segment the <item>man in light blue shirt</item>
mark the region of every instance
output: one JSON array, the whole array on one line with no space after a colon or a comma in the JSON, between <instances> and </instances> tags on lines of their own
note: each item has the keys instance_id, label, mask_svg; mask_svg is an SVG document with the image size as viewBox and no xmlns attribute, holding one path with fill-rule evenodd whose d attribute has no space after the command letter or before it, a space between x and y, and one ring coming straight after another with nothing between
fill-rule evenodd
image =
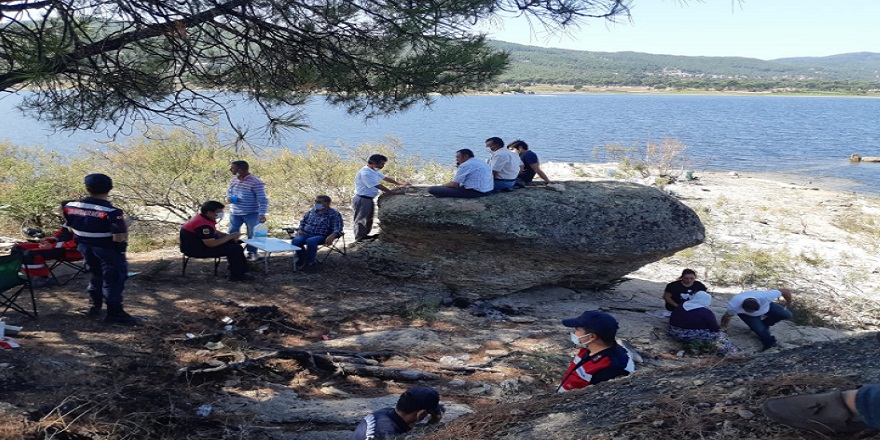
<instances>
[{"instance_id":1,"label":"man in light blue shirt","mask_svg":"<svg viewBox=\"0 0 880 440\"><path fill-rule=\"evenodd\" d=\"M428 189L428 192L436 197L474 198L488 195L494 190L494 184L492 170L487 163L474 159L474 153L469 149L463 149L456 152L456 161L458 168L455 175L451 181L440 186L433 186Z\"/></svg>"}]
</instances>

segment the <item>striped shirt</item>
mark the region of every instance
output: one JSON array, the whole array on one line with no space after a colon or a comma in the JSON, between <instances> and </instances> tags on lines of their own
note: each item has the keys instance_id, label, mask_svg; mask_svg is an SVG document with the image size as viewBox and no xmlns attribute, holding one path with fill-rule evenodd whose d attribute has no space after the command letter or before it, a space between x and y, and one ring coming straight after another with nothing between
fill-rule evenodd
<instances>
[{"instance_id":1,"label":"striped shirt","mask_svg":"<svg viewBox=\"0 0 880 440\"><path fill-rule=\"evenodd\" d=\"M262 216L266 215L269 202L265 192L265 185L261 180L251 174L241 179L234 177L231 182L226 196L230 199L230 215L243 215L257 213Z\"/></svg>"}]
</instances>

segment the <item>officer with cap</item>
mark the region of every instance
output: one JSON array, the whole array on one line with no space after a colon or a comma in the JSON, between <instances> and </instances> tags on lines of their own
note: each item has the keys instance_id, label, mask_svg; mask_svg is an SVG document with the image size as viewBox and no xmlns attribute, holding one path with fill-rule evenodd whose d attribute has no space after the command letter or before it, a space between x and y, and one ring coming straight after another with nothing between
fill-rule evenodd
<instances>
[{"instance_id":1,"label":"officer with cap","mask_svg":"<svg viewBox=\"0 0 880 440\"><path fill-rule=\"evenodd\" d=\"M349 440L381 440L411 431L415 424L429 416L428 424L438 423L444 414L444 407L439 402L440 397L438 392L428 387L414 387L409 389L401 395L395 408L384 408L365 417L360 423Z\"/></svg>"},{"instance_id":2,"label":"officer with cap","mask_svg":"<svg viewBox=\"0 0 880 440\"><path fill-rule=\"evenodd\" d=\"M92 301L87 315L93 319L100 318L103 304L107 303L107 312L103 322L109 324L134 325L138 322L123 310L122 295L128 271L126 256L127 240L127 224L123 211L113 206L108 200L109 193L113 186L112 179L104 174L89 174L83 180L89 196L81 200L67 203L64 209L65 223L74 235L78 245L77 249L84 255L92 276L87 290Z\"/></svg>"},{"instance_id":3,"label":"officer with cap","mask_svg":"<svg viewBox=\"0 0 880 440\"><path fill-rule=\"evenodd\" d=\"M626 376L635 370L634 363L626 349L616 343L616 335L619 325L615 318L606 313L595 311L586 311L579 317L561 320L564 326L574 328L569 337L574 344L579 347L579 351L574 357L556 392L563 392L581 388L622 376Z\"/></svg>"}]
</instances>

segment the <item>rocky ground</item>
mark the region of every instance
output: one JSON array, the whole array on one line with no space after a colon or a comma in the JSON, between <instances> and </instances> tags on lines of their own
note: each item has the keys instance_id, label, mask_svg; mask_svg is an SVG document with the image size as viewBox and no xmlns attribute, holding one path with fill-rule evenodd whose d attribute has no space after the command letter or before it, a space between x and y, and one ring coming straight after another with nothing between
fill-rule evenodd
<instances>
[{"instance_id":1,"label":"rocky ground","mask_svg":"<svg viewBox=\"0 0 880 440\"><path fill-rule=\"evenodd\" d=\"M9 322L26 328L16 339L22 348L0 352L0 407L7 422L0 429L0 438L170 438L345 439L360 417L374 409L394 404L395 396L416 382L438 388L449 411L438 431L419 429L415 434L434 439L485 438L546 439L815 438L768 422L758 408L766 397L880 381L876 361L880 346L873 333L880 329L880 276L878 200L856 194L820 189L791 177L697 173L698 179L665 187L700 214L707 230L707 243L641 268L613 287L598 292L540 286L486 301L456 301L444 287L385 278L368 269L356 246L346 257L333 256L318 273L290 272L290 259L274 255L268 273L252 284L235 284L213 276L210 261L193 261L183 278L177 251L170 249L130 255L133 270L148 272L131 279L126 291L127 309L146 320L136 329L105 326L85 319L84 280L38 290L41 318L34 322L10 315ZM760 345L737 319L729 330L744 356L725 360L688 354L665 336L665 322L645 312L660 310L662 288L685 267L693 267L716 296L712 308L720 315L727 297L745 288L791 286L798 304L796 319L773 327L783 349L772 353L756 353ZM633 376L572 394L552 394L574 350L559 319L597 308L613 314L621 322L620 338L632 345L644 359ZM607 178L605 166L546 164L548 174L558 180Z\"/></svg>"}]
</instances>

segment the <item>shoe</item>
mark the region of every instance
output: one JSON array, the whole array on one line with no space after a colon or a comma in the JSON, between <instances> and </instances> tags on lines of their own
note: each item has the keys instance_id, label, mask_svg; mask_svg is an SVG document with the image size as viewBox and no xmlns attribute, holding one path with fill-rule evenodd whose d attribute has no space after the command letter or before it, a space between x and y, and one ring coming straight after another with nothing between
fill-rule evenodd
<instances>
[{"instance_id":1,"label":"shoe","mask_svg":"<svg viewBox=\"0 0 880 440\"><path fill-rule=\"evenodd\" d=\"M88 319L97 320L102 318L103 313L102 306L101 306L94 305L90 307L86 313L86 315Z\"/></svg>"},{"instance_id":2,"label":"shoe","mask_svg":"<svg viewBox=\"0 0 880 440\"><path fill-rule=\"evenodd\" d=\"M767 345L764 345L761 350L762 352L774 348L779 347L775 338L773 338L771 343Z\"/></svg>"},{"instance_id":3,"label":"shoe","mask_svg":"<svg viewBox=\"0 0 880 440\"><path fill-rule=\"evenodd\" d=\"M835 390L828 393L777 398L766 400L762 406L763 413L770 419L794 428L808 430L830 435L840 433L851 433L867 429L867 425L857 420L857 416L853 415L845 404L840 390Z\"/></svg>"},{"instance_id":4,"label":"shoe","mask_svg":"<svg viewBox=\"0 0 880 440\"><path fill-rule=\"evenodd\" d=\"M319 271L320 267L319 263L315 262L312 263L306 264L302 267L302 269L301 270L306 273L314 273L318 271Z\"/></svg>"},{"instance_id":5,"label":"shoe","mask_svg":"<svg viewBox=\"0 0 880 440\"><path fill-rule=\"evenodd\" d=\"M255 277L247 273L245 273L234 277L230 275L227 280L234 282L251 281L255 281Z\"/></svg>"},{"instance_id":6,"label":"shoe","mask_svg":"<svg viewBox=\"0 0 880 440\"><path fill-rule=\"evenodd\" d=\"M105 324L111 324L127 326L134 326L139 323L140 319L135 318L130 315L124 311L121 310L112 312L108 310L107 314L104 318L102 322Z\"/></svg>"}]
</instances>

